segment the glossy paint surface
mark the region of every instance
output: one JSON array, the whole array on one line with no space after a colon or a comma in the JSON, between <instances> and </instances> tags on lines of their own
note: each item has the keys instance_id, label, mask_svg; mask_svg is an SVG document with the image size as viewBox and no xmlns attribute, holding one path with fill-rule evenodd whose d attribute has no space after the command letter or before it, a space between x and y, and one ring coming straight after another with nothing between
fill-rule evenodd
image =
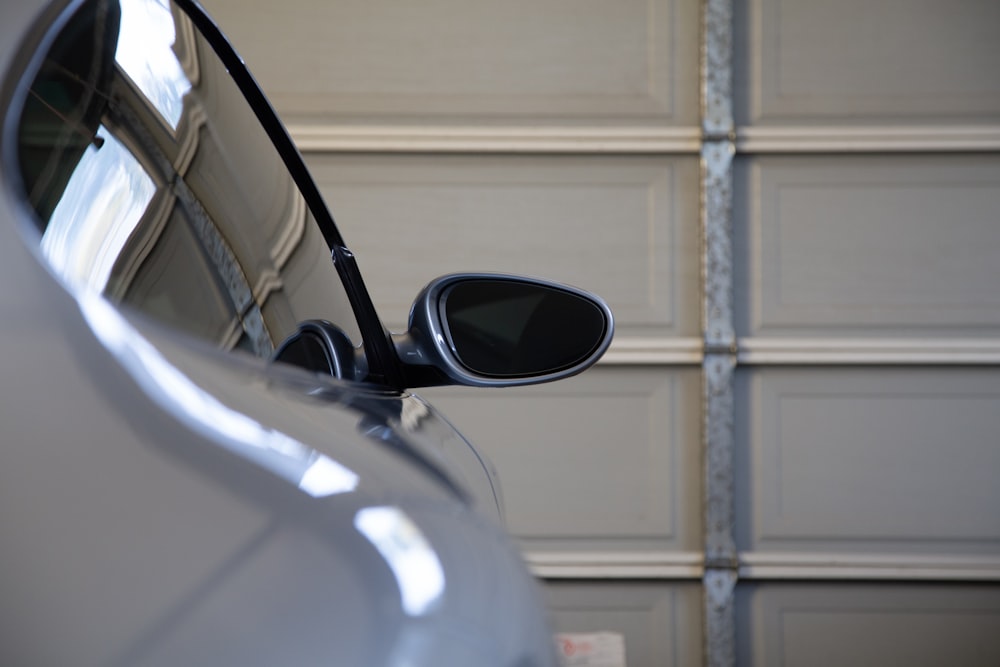
<instances>
[{"instance_id":1,"label":"glossy paint surface","mask_svg":"<svg viewBox=\"0 0 1000 667\"><path fill-rule=\"evenodd\" d=\"M546 665L552 658L551 644L535 585L500 525L497 495L487 466L453 429L418 397L345 382L223 351L141 315L120 310L84 284L50 272L12 165L9 125L4 134L0 197L0 441L0 661L4 664L139 665L218 664L459 665ZM0 10L0 70L7 109L13 84L26 65L21 44L38 40L37 21L45 7L40 3L6 3Z\"/></svg>"}]
</instances>

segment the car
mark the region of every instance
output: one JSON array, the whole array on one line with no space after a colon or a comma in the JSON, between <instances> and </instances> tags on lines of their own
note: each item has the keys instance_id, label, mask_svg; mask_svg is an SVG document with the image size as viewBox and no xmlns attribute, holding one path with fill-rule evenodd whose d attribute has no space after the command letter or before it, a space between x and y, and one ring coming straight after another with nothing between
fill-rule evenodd
<instances>
[{"instance_id":1,"label":"car","mask_svg":"<svg viewBox=\"0 0 1000 667\"><path fill-rule=\"evenodd\" d=\"M376 312L354 257L290 138L244 64L217 26L193 0L27 0L0 7L0 68L3 122L0 138L0 306L3 342L0 364L0 663L14 665L460 665L524 667L555 664L555 651L539 589L503 526L501 489L491 465L414 389L442 384L501 387L557 380L584 371L604 353L613 338L613 315L602 299L579 289L536 278L475 272L441 276L416 293L406 332L389 333Z\"/></svg>"}]
</instances>

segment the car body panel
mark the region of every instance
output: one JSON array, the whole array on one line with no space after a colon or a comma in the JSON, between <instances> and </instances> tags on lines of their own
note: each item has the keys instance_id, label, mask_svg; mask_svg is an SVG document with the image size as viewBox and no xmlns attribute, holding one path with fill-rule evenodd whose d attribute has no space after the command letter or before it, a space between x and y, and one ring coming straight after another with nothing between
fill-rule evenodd
<instances>
[{"instance_id":1,"label":"car body panel","mask_svg":"<svg viewBox=\"0 0 1000 667\"><path fill-rule=\"evenodd\" d=\"M346 393L332 381L323 386L295 369L278 372L161 339L155 347L174 369L237 416L250 411L267 432L283 434L359 475L352 491L316 497L300 489L277 465L269 466L235 449L219 430L201 429L156 395L92 330L82 309L37 262L13 260L5 264L34 277L18 299L5 298L5 349L0 358L0 377L19 379L3 387L2 415L4 449L0 474L0 513L5 547L0 572L3 606L0 655L15 664L46 664L289 663L390 664L404 656L421 664L483 664L483 655L498 655L497 664L514 664L546 648L545 624L533 584L495 518L464 493L467 474L431 456L435 431L448 428L429 412L405 426L401 416L424 404L414 397L377 391ZM431 613L413 617L402 608L400 583L376 548L353 526L359 511L374 507L402 511L431 545L444 573L444 595ZM424 457L453 479L459 493L412 460ZM30 260L23 243L4 226L0 238ZM440 653L443 645L456 652L454 660ZM494 645L506 633L508 646Z\"/></svg>"}]
</instances>

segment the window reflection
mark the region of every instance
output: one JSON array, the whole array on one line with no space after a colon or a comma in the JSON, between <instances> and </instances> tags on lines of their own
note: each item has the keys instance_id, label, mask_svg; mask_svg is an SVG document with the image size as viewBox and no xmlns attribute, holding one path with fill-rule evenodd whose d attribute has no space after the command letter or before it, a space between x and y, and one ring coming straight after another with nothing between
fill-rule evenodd
<instances>
[{"instance_id":1,"label":"window reflection","mask_svg":"<svg viewBox=\"0 0 1000 667\"><path fill-rule=\"evenodd\" d=\"M90 0L83 2L58 35L32 85L19 124L19 159L27 197L37 215L44 254L67 283L99 292L114 303L125 304L226 350L241 349L267 359L306 320L331 321L354 347L362 343L356 320L324 239L296 185L258 119L210 45L178 7L166 0Z\"/></svg>"},{"instance_id":2,"label":"window reflection","mask_svg":"<svg viewBox=\"0 0 1000 667\"><path fill-rule=\"evenodd\" d=\"M191 89L191 85L172 49L177 35L170 10L165 0L130 0L121 3L121 28L115 56L115 60L172 128L176 130L183 108L183 96Z\"/></svg>"},{"instance_id":3,"label":"window reflection","mask_svg":"<svg viewBox=\"0 0 1000 667\"><path fill-rule=\"evenodd\" d=\"M86 149L70 179L62 197L56 205L42 239L42 250L55 269L68 280L100 291L104 290L119 255L153 197L156 189L151 177L138 164L135 158L113 135L104 133L102 145L99 149L95 144Z\"/></svg>"}]
</instances>

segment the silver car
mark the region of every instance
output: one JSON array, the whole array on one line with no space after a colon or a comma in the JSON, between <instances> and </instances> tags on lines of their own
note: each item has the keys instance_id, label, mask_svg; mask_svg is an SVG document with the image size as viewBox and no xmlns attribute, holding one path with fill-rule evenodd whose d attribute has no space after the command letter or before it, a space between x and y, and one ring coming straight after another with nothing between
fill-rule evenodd
<instances>
[{"instance_id":1,"label":"silver car","mask_svg":"<svg viewBox=\"0 0 1000 667\"><path fill-rule=\"evenodd\" d=\"M495 387L551 381L581 372L601 356L612 340L612 315L602 300L574 288L525 277L474 273L444 276L417 292L406 333L389 333L374 310L357 265L295 148L243 63L211 20L190 0L89 0L55 3L26 0L0 6L0 66L4 115L0 147L0 307L3 342L0 357L0 665L498 665L523 667L553 664L554 652L538 590L502 525L501 491L489 465L431 406L407 390L444 383Z\"/></svg>"}]
</instances>

